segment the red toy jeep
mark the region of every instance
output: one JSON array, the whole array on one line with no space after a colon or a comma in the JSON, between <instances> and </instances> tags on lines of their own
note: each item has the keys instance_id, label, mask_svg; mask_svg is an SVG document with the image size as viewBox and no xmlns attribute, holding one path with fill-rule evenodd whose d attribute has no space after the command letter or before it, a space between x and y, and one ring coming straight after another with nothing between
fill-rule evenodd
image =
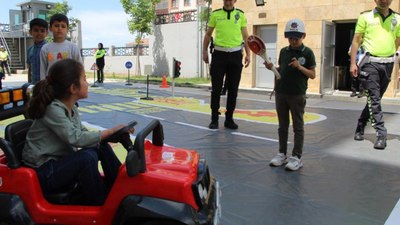
<instances>
[{"instance_id":1,"label":"red toy jeep","mask_svg":"<svg viewBox=\"0 0 400 225\"><path fill-rule=\"evenodd\" d=\"M25 140L25 136L32 122L31 120L23 120L8 125L5 130L5 137L0 139L0 225L60 224L65 225L87 225L91 224L110 225L135 225L147 225L218 224L221 215L220 202L220 189L217 181L210 173L206 163L196 151L176 148L163 145L163 129L161 124L158 120L154 120L138 133L124 164L120 168L118 176L103 206L84 206L76 203L79 198L79 183L69 186L56 193L49 193L43 194L35 171L22 165L20 159ZM0 118L5 119L1 115L9 113L14 107L2 107L0 111ZM152 141L144 139L152 132ZM14 106L25 105L20 103ZM1 106L6 105L2 101ZM15 116L15 112L9 115Z\"/></svg>"}]
</instances>

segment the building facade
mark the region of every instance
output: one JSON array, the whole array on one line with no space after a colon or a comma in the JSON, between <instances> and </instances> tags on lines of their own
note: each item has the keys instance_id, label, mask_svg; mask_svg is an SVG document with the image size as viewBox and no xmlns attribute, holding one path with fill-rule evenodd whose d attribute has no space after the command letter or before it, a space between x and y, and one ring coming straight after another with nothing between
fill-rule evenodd
<instances>
[{"instance_id":1,"label":"building facade","mask_svg":"<svg viewBox=\"0 0 400 225\"><path fill-rule=\"evenodd\" d=\"M153 70L153 74L157 76L172 74L172 59L175 58L182 62L181 76L186 77L201 77L205 74L201 60L201 45L204 32L199 16L202 8L207 3L200 0L161 0L156 6L156 13L157 17L153 27L153 35L150 35L149 42L154 64Z\"/></svg>"},{"instance_id":2,"label":"building facade","mask_svg":"<svg viewBox=\"0 0 400 225\"><path fill-rule=\"evenodd\" d=\"M348 51L354 32L356 21L360 13L372 9L375 5L375 0L306 0L302 1L282 0L267 0L263 6L255 5L260 0L237 0L236 7L244 11L248 20L248 33L260 36L265 42L269 56L276 62L280 48L289 45L283 34L286 22L292 18L302 19L305 23L307 35L303 43L313 49L317 60L316 79L309 81L308 93L327 95L350 90L349 58ZM141 72L145 66L152 66L151 74L157 76L172 75L172 59L175 58L182 62L181 77L208 77L208 66L202 62L202 42L205 32L204 21L199 20L199 15L209 5L203 0L161 0L156 7L157 18L154 24L153 34L148 37L149 42L146 53L141 58ZM26 34L26 22L35 17L45 17L48 9L52 7L49 2L34 0L30 0L20 4L21 11L10 11L10 24L0 26L4 34L9 35L6 39L11 40L21 54L19 54L20 60L24 63L25 46L31 46L30 39ZM272 90L274 83L272 72L265 68L261 59L252 54L250 66L243 70L240 88L258 88ZM106 68L105 73L118 73L126 71L123 65L131 56L119 55L117 50L115 55L108 60L110 66ZM391 97L396 97L399 92L398 65L396 65L392 75L392 80L384 96ZM88 53L85 62L85 68L90 70L94 57ZM214 10L222 7L223 0L214 0L211 5ZM391 8L396 11L400 10L399 0L393 0ZM115 49L125 52L135 50L116 47Z\"/></svg>"},{"instance_id":3,"label":"building facade","mask_svg":"<svg viewBox=\"0 0 400 225\"><path fill-rule=\"evenodd\" d=\"M255 34L263 38L266 44L267 50L273 61L276 61L281 48L288 45L288 41L284 37L284 30L287 21L292 18L298 18L304 21L306 28L306 37L304 40L304 44L310 47L315 53L317 64L316 73L317 75L315 80L309 80L309 85L308 92L326 95L332 94L338 91L346 91L350 90L349 60L348 51L354 34L355 24L360 13L367 10L372 10L376 5L374 0L305 0L301 1L283 0L269 0L265 1L265 5L257 7L255 0L237 0L235 6L243 10L246 14L248 21L248 28L249 34ZM266 70L260 58L252 54L252 62L250 66L243 70L242 78L240 86L248 88L273 88L273 77L272 72ZM392 75L392 81L389 86L385 96L390 97L395 97L399 91L398 65L396 65ZM393 10L398 12L400 8L399 0L393 0L391 7ZM214 0L212 6L213 9L222 8L222 1Z\"/></svg>"},{"instance_id":4,"label":"building facade","mask_svg":"<svg viewBox=\"0 0 400 225\"><path fill-rule=\"evenodd\" d=\"M49 11L54 7L55 3L46 1L36 0L28 0L15 5L21 9L9 9L9 24L0 24L0 44L4 46L9 53L10 57L10 67L13 72L23 71L26 70L26 50L33 45L33 40L29 33L30 28L29 25L30 21L35 18L40 18L49 21ZM69 39L76 44L80 48L82 48L82 43L81 26L80 21L77 21L75 30L69 32ZM49 35L53 35L50 32Z\"/></svg>"},{"instance_id":5,"label":"building facade","mask_svg":"<svg viewBox=\"0 0 400 225\"><path fill-rule=\"evenodd\" d=\"M17 5L21 10L9 10L9 24L0 24L0 44L4 46L9 53L10 59L10 67L13 72L26 69L26 49L33 44L33 41L29 34L29 23L31 19L37 18L48 19L48 14L50 9L54 7L54 3L45 1L33 0L18 3Z\"/></svg>"}]
</instances>

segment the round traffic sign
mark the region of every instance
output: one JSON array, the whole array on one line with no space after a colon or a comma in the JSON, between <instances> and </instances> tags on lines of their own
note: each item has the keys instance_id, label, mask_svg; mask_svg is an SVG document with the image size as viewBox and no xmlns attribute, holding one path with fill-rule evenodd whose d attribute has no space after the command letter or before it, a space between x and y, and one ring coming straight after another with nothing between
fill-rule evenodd
<instances>
[{"instance_id":1,"label":"round traffic sign","mask_svg":"<svg viewBox=\"0 0 400 225\"><path fill-rule=\"evenodd\" d=\"M125 67L128 69L132 68L133 65L131 61L127 61L125 64Z\"/></svg>"}]
</instances>

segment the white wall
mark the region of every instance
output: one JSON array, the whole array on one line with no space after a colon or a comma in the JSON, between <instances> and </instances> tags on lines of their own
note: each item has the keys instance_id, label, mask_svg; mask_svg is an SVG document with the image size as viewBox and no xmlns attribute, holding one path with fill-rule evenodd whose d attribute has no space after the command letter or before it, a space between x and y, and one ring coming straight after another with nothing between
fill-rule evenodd
<instances>
[{"instance_id":1,"label":"white wall","mask_svg":"<svg viewBox=\"0 0 400 225\"><path fill-rule=\"evenodd\" d=\"M127 61L131 61L133 65L133 66L130 70L130 75L134 75L136 71L136 56L105 56L105 64L104 73L109 74L115 73L116 74L128 74L128 69L126 69L125 64ZM153 62L152 57L148 56L140 56L140 63L141 73L142 75L146 75L148 74L144 74L144 65L153 65ZM84 64L86 72L91 71L90 69L95 61L94 56L89 56L91 57L84 57Z\"/></svg>"},{"instance_id":2,"label":"white wall","mask_svg":"<svg viewBox=\"0 0 400 225\"><path fill-rule=\"evenodd\" d=\"M177 23L158 25L154 26L154 35L149 37L150 49L150 53L153 57L155 67L154 68L154 75L161 75L166 73L170 75L172 74L172 59L174 57L181 62L181 77L198 77L198 66L199 54L198 43L199 39L202 39L197 28L197 21L192 22Z\"/></svg>"},{"instance_id":3,"label":"white wall","mask_svg":"<svg viewBox=\"0 0 400 225\"><path fill-rule=\"evenodd\" d=\"M202 61L199 49L199 44L202 40L204 34L199 32L197 20L192 22L177 23L158 25L154 26L154 34L149 37L149 56L140 56L141 73L144 75L144 65L153 65L153 75L155 76L172 75L172 62L174 57L181 62L181 77L191 78L194 77L199 77L200 67L197 63ZM119 74L128 74L126 67L125 69L125 64L128 60L132 62L135 67L131 69L130 74L136 73L136 56L106 56L105 61L105 67L104 72L108 74L116 73ZM95 62L94 57L90 56L91 57L84 57L85 70L90 72L91 65Z\"/></svg>"}]
</instances>

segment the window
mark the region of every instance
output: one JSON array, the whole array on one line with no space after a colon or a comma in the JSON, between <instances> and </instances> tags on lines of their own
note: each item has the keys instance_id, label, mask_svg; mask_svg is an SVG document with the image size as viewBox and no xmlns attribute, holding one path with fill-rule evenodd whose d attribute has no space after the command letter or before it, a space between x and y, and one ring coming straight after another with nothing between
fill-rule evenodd
<instances>
[{"instance_id":1,"label":"window","mask_svg":"<svg viewBox=\"0 0 400 225\"><path fill-rule=\"evenodd\" d=\"M179 7L178 0L171 0L171 8L178 8Z\"/></svg>"},{"instance_id":2,"label":"window","mask_svg":"<svg viewBox=\"0 0 400 225\"><path fill-rule=\"evenodd\" d=\"M191 6L191 0L184 0L184 6Z\"/></svg>"},{"instance_id":3,"label":"window","mask_svg":"<svg viewBox=\"0 0 400 225\"><path fill-rule=\"evenodd\" d=\"M19 23L19 16L20 15L16 14L14 16L14 21L17 26Z\"/></svg>"},{"instance_id":4,"label":"window","mask_svg":"<svg viewBox=\"0 0 400 225\"><path fill-rule=\"evenodd\" d=\"M168 9L168 0L161 0L160 2L156 4L156 10L159 10Z\"/></svg>"},{"instance_id":5,"label":"window","mask_svg":"<svg viewBox=\"0 0 400 225\"><path fill-rule=\"evenodd\" d=\"M48 15L48 11L43 10L39 10L38 18L40 18L46 20L47 20Z\"/></svg>"}]
</instances>

